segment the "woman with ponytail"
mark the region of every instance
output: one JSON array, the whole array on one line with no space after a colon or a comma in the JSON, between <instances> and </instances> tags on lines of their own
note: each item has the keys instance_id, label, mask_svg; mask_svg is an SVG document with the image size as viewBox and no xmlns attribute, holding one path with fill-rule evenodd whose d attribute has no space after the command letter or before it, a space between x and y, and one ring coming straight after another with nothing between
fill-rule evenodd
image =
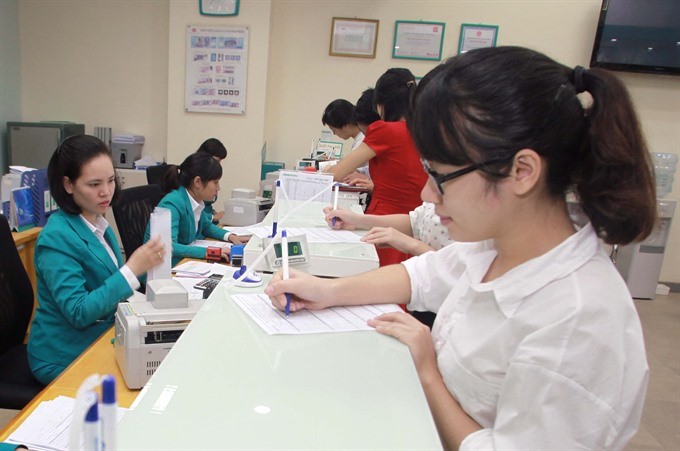
<instances>
[{"instance_id":1,"label":"woman with ponytail","mask_svg":"<svg viewBox=\"0 0 680 451\"><path fill-rule=\"evenodd\" d=\"M405 302L412 308L438 312L432 331L407 314L393 312L368 321L378 332L393 336L408 345L445 449L623 449L639 426L649 374L640 322L628 289L600 244L600 238L613 245L645 240L655 224L655 192L649 155L627 90L615 76L601 69L568 68L535 51L517 47L475 49L450 60L416 92L410 128L430 179L422 191L423 200L431 202L455 243L443 249L361 275L327 281L293 270L288 281L276 275L266 290L276 308L285 305L285 293L292 293L291 311L323 308L335 305ZM573 222L567 210L566 193L574 192L588 221L580 226Z\"/></svg>"},{"instance_id":2,"label":"woman with ponytail","mask_svg":"<svg viewBox=\"0 0 680 451\"><path fill-rule=\"evenodd\" d=\"M171 229L172 237L172 265L177 264L181 259L186 257L202 259L208 258L207 248L191 244L198 239L210 238L237 244L248 242L248 237L238 236L213 224L209 215L203 213L205 202L214 200L220 189L219 181L222 176L222 165L208 152L197 152L188 156L180 166L170 165L163 181L167 190L171 190L161 201L158 206L169 209L172 217ZM221 246L221 258L227 259L231 250L228 246ZM145 241L149 239L151 226L147 226Z\"/></svg>"},{"instance_id":3,"label":"woman with ponytail","mask_svg":"<svg viewBox=\"0 0 680 451\"><path fill-rule=\"evenodd\" d=\"M410 98L416 87L415 77L408 69L392 68L387 71L378 79L373 95L373 104L381 119L371 123L365 131L366 135L361 145L336 165L329 169L336 181L343 181L345 177L367 162L369 166L369 172L374 186L370 202L366 214L382 215L391 214L405 214L422 204L419 193L426 181L426 177L422 170L414 144L405 122L408 115ZM377 249L381 266L397 263L406 259L408 255L390 247L382 247Z\"/></svg>"}]
</instances>

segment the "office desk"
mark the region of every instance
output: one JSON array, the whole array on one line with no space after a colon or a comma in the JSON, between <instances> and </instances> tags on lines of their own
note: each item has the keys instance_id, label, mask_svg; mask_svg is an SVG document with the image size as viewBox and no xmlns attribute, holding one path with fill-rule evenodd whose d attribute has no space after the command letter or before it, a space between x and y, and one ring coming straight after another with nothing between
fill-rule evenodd
<instances>
[{"instance_id":1,"label":"office desk","mask_svg":"<svg viewBox=\"0 0 680 451\"><path fill-rule=\"evenodd\" d=\"M119 427L119 449L193 450L230 449L441 449L439 438L407 347L394 339L371 331L306 335L268 335L231 300L229 294L249 290L232 286L225 292L223 281L193 320L138 398L135 409L127 412Z\"/></svg>"},{"instance_id":2,"label":"office desk","mask_svg":"<svg viewBox=\"0 0 680 451\"><path fill-rule=\"evenodd\" d=\"M34 303L33 312L31 316L31 322L37 305L37 292L36 273L34 259L34 254L37 240L42 228L40 227L33 227L33 228L20 232L12 232L12 236L20 258L31 283L34 295ZM30 325L26 335L27 337L30 330Z\"/></svg>"},{"instance_id":3,"label":"office desk","mask_svg":"<svg viewBox=\"0 0 680 451\"><path fill-rule=\"evenodd\" d=\"M21 260L26 270L33 287L34 293L36 292L36 274L34 260L34 253L37 239L42 228L40 227L33 227L33 228L20 232L12 232L13 239Z\"/></svg>"},{"instance_id":4,"label":"office desk","mask_svg":"<svg viewBox=\"0 0 680 451\"><path fill-rule=\"evenodd\" d=\"M126 387L114 356L114 348L111 342L114 336L113 327L108 330L76 359L63 373L50 384L19 413L0 433L0 441L5 440L33 411L43 401L51 400L61 395L75 398L78 389L84 380L93 373L115 375L119 405L123 407L130 407L140 390L131 390Z\"/></svg>"}]
</instances>

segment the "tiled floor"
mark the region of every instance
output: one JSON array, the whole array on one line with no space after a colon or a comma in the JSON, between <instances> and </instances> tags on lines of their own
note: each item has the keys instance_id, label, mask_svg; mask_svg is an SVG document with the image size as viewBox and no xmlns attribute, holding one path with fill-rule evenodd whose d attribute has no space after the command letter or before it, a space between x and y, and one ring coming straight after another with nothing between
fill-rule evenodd
<instances>
[{"instance_id":1,"label":"tiled floor","mask_svg":"<svg viewBox=\"0 0 680 451\"><path fill-rule=\"evenodd\" d=\"M680 293L672 293L668 296L659 296L653 301L635 301L643 327L650 371L650 380L640 429L626 449L630 451L635 450L680 450Z\"/></svg>"},{"instance_id":2,"label":"tiled floor","mask_svg":"<svg viewBox=\"0 0 680 451\"><path fill-rule=\"evenodd\" d=\"M627 447L626 451L653 450L680 450L680 293L673 293L668 296L659 296L653 301L635 301L643 325L650 369L650 381L640 430ZM17 411L0 409L0 429L13 418Z\"/></svg>"}]
</instances>

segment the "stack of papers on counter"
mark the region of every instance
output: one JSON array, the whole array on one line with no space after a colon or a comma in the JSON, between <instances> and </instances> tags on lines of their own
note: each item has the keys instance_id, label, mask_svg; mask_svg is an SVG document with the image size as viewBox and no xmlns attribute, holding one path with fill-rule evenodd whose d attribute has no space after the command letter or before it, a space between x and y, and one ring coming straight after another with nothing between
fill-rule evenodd
<instances>
[{"instance_id":1,"label":"stack of papers on counter","mask_svg":"<svg viewBox=\"0 0 680 451\"><path fill-rule=\"evenodd\" d=\"M29 416L9 437L6 441L10 443L27 445L30 450L47 451L67 451L69 447L70 433L72 415L76 400L69 397L59 396L53 400L41 402L38 406ZM119 422L128 409L119 407L117 418Z\"/></svg>"}]
</instances>

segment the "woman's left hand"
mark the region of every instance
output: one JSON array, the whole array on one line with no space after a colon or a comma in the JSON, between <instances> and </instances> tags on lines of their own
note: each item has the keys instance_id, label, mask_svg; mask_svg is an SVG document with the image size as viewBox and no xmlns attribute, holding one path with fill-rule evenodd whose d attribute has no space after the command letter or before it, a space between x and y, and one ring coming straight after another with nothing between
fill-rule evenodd
<instances>
[{"instance_id":1,"label":"woman's left hand","mask_svg":"<svg viewBox=\"0 0 680 451\"><path fill-rule=\"evenodd\" d=\"M424 371L433 370L438 371L435 349L432 340L430 329L411 315L403 312L394 312L381 315L368 321L368 325L376 329L380 333L394 337L403 343L408 346L417 369L418 373L422 376Z\"/></svg>"},{"instance_id":2,"label":"woman's left hand","mask_svg":"<svg viewBox=\"0 0 680 451\"><path fill-rule=\"evenodd\" d=\"M244 244L248 242L252 236L248 235L240 236L233 234L228 236L228 241L234 244Z\"/></svg>"}]
</instances>

